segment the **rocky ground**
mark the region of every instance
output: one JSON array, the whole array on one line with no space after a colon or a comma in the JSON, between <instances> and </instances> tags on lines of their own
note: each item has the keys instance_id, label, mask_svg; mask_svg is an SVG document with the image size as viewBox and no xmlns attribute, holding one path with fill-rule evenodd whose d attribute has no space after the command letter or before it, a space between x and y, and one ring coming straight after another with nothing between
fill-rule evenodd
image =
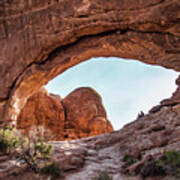
<instances>
[{"instance_id":1,"label":"rocky ground","mask_svg":"<svg viewBox=\"0 0 180 180\"><path fill-rule=\"evenodd\" d=\"M83 179L91 180L95 175L101 171L105 171L113 176L113 180L139 180L143 179L135 174L136 170L139 166L139 164L143 164L146 160L148 156L157 157L164 153L167 150L180 150L180 105L176 105L172 106L164 106L157 112L148 114L127 125L120 130L107 134L76 140L59 142L57 141L51 142L55 148L53 155L53 158L65 172L63 180L85 180ZM19 179L24 180L31 176L27 179L41 179L49 178L46 176L38 175L24 170L23 173L7 176L2 179L11 180ZM130 154L137 158L141 157L141 160L137 163L125 169L124 166L123 158L125 154ZM15 168L14 162L10 161L7 163L1 162L0 167L1 172L5 172L9 174L14 171L18 171L20 170ZM156 177L152 178L145 178L148 180L173 180L176 178L170 177ZM126 176L123 172L128 170L134 176ZM9 168L12 169L10 172ZM4 173L0 175L5 175Z\"/></svg>"}]
</instances>

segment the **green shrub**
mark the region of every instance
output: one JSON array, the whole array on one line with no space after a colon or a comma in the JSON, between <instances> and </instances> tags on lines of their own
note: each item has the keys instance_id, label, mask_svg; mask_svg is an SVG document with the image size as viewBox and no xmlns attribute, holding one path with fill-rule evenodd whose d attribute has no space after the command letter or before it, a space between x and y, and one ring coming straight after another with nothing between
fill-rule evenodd
<instances>
[{"instance_id":1,"label":"green shrub","mask_svg":"<svg viewBox=\"0 0 180 180\"><path fill-rule=\"evenodd\" d=\"M126 154L123 158L123 162L125 162L127 166L129 166L137 162L137 161L132 155L128 154Z\"/></svg>"},{"instance_id":2,"label":"green shrub","mask_svg":"<svg viewBox=\"0 0 180 180\"><path fill-rule=\"evenodd\" d=\"M16 155L20 160L24 160L27 164L29 168L35 172L40 172L39 160L41 159L45 163L46 163L50 160L51 154L53 150L53 146L44 142L42 137L39 137L34 131L33 136L27 137L23 136L14 128L10 126L0 130L0 153L3 154Z\"/></svg>"},{"instance_id":3,"label":"green shrub","mask_svg":"<svg viewBox=\"0 0 180 180\"><path fill-rule=\"evenodd\" d=\"M180 178L180 151L166 151L168 152L164 152L166 153L160 157L157 161L157 166L159 166L163 168L164 168L165 171L169 174L176 177Z\"/></svg>"},{"instance_id":4,"label":"green shrub","mask_svg":"<svg viewBox=\"0 0 180 180\"><path fill-rule=\"evenodd\" d=\"M50 143L49 145L44 142L41 140L39 143L38 141L36 145L35 143L35 150L38 152L35 152L41 155L39 156L42 156L44 158L48 158L52 152L53 151L53 147Z\"/></svg>"},{"instance_id":5,"label":"green shrub","mask_svg":"<svg viewBox=\"0 0 180 180\"><path fill-rule=\"evenodd\" d=\"M162 176L166 175L166 171L165 170L162 166L158 166L157 163L157 161L153 160L151 160L151 161L144 165L144 168L143 166L140 172L140 175L144 178L149 177Z\"/></svg>"},{"instance_id":6,"label":"green shrub","mask_svg":"<svg viewBox=\"0 0 180 180\"><path fill-rule=\"evenodd\" d=\"M140 175L145 178L146 177L158 176L169 175L180 178L180 151L166 151L161 157L156 160L152 160L149 162L147 162L141 170Z\"/></svg>"},{"instance_id":7,"label":"green shrub","mask_svg":"<svg viewBox=\"0 0 180 180\"><path fill-rule=\"evenodd\" d=\"M63 176L63 172L62 169L60 169L58 165L54 162L50 164L45 166L41 169L41 173L52 175L53 178L58 178Z\"/></svg>"},{"instance_id":8,"label":"green shrub","mask_svg":"<svg viewBox=\"0 0 180 180\"><path fill-rule=\"evenodd\" d=\"M0 152L3 154L7 154L11 153L17 149L20 144L20 139L19 135L16 130L16 129L11 127L7 127L5 128L0 130Z\"/></svg>"},{"instance_id":9,"label":"green shrub","mask_svg":"<svg viewBox=\"0 0 180 180\"><path fill-rule=\"evenodd\" d=\"M49 162L51 158L51 154L53 150L53 146L50 144L48 144L43 141L43 137L39 137L37 133L36 135L36 131L33 132L35 133L31 132L32 136L30 136L27 138L22 140L21 146L21 150L19 153L19 155L23 161L24 160L27 163L29 168L35 172L39 173L40 172L40 168L39 161L40 159L44 161L44 163L45 163Z\"/></svg>"},{"instance_id":10,"label":"green shrub","mask_svg":"<svg viewBox=\"0 0 180 180\"><path fill-rule=\"evenodd\" d=\"M178 167L180 168L180 151L168 151L164 153L166 154L165 155L161 157L162 161L166 164Z\"/></svg>"},{"instance_id":11,"label":"green shrub","mask_svg":"<svg viewBox=\"0 0 180 180\"><path fill-rule=\"evenodd\" d=\"M104 172L100 172L96 177L92 178L92 180L113 180L112 176L110 176L107 172L103 171Z\"/></svg>"}]
</instances>

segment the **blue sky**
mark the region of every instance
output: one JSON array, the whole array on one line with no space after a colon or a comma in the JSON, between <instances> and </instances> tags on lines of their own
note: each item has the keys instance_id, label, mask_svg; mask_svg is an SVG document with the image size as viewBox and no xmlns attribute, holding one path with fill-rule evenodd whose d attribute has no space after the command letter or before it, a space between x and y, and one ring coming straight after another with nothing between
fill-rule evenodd
<instances>
[{"instance_id":1,"label":"blue sky","mask_svg":"<svg viewBox=\"0 0 180 180\"><path fill-rule=\"evenodd\" d=\"M111 122L115 130L119 129L126 124L136 119L137 115L141 110L146 113L152 107L158 104L162 99L170 97L172 93L176 90L175 80L179 74L172 70L168 70L164 68L157 66L148 65L137 61L131 60L126 60L118 58L93 58L85 62L75 66L58 76L48 83L45 87L48 91L53 93L58 94L63 98L75 89L79 87L91 87L97 91L101 96L105 107L107 112L108 118Z\"/></svg>"}]
</instances>

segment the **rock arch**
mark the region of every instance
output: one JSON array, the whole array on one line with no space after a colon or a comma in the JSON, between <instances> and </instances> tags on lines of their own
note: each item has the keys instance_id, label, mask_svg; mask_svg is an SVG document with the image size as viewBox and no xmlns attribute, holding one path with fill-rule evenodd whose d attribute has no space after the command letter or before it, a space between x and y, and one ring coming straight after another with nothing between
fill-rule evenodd
<instances>
[{"instance_id":1,"label":"rock arch","mask_svg":"<svg viewBox=\"0 0 180 180\"><path fill-rule=\"evenodd\" d=\"M42 0L34 1L19 0L11 1L2 0L0 3L0 90L0 118L1 122L11 118L14 110L16 111L20 108L17 101L23 102L43 85L56 76L74 65L93 57L106 56L104 57L114 56L129 59L136 59L150 64L154 64L180 71L180 4L179 0L139 0L135 2L132 0L112 0L108 1L104 0L76 0L72 1L68 0L54 0L46 1Z\"/></svg>"}]
</instances>

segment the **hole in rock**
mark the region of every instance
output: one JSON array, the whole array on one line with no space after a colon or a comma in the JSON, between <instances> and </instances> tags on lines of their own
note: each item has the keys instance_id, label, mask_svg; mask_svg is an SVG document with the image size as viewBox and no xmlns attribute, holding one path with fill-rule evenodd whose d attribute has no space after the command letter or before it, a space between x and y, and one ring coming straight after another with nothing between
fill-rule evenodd
<instances>
[{"instance_id":1,"label":"hole in rock","mask_svg":"<svg viewBox=\"0 0 180 180\"><path fill-rule=\"evenodd\" d=\"M75 139L104 133L112 131L112 129L117 130L126 124L136 119L139 112L142 111L146 113L154 106L159 104L160 101L170 97L176 88L175 81L178 75L175 71L166 69L158 66L153 66L132 60L125 60L118 58L93 58L88 61L82 63L69 69L49 82L44 88L48 91L40 95L36 94L29 98L26 104L19 115L17 123L20 129L26 129L34 123L34 126L38 124L42 125L46 124L50 131L47 135L49 139L58 140ZM45 96L47 92L50 97ZM99 96L100 95L102 99L102 104Z\"/></svg>"}]
</instances>

